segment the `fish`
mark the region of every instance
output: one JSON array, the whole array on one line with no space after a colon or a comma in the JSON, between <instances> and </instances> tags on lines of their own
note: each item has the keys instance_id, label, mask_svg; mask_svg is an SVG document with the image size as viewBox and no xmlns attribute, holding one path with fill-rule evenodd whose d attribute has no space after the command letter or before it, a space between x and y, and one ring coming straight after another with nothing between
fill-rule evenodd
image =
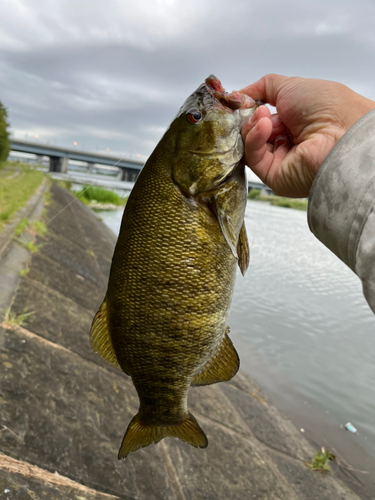
<instances>
[{"instance_id":1,"label":"fish","mask_svg":"<svg viewBox=\"0 0 375 500\"><path fill-rule=\"evenodd\" d=\"M187 398L190 386L202 386L230 380L239 370L239 357L229 337L228 321L237 267L245 274L249 264L249 249L244 220L247 197L247 184L245 167L241 160L244 150L241 129L259 104L240 92L227 93L218 79L212 74L187 98L141 171L127 201L112 262L106 296L93 321L90 334L92 348L109 364L118 368L131 377L139 398L139 410L128 426L117 457L123 459L130 453L168 437L177 438L197 448L205 448L208 444L207 436L188 409Z\"/></svg>"}]
</instances>

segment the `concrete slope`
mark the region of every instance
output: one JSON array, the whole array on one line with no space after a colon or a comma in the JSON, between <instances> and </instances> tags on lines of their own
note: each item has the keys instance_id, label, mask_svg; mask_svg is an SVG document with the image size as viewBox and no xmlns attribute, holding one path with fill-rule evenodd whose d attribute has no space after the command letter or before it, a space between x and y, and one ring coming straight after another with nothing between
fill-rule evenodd
<instances>
[{"instance_id":1,"label":"concrete slope","mask_svg":"<svg viewBox=\"0 0 375 500\"><path fill-rule=\"evenodd\" d=\"M40 251L31 256L29 274L22 278L14 297L13 309L17 314L25 310L34 311L25 328L11 328L4 325L0 332L0 393L1 409L0 438L0 499L99 499L103 498L173 500L228 499L289 500L320 499L354 500L359 498L333 476L314 473L303 463L312 459L314 451L300 433L271 405L264 402L260 389L241 372L230 383L191 389L188 404L209 438L209 446L206 450L195 449L185 443L170 438L132 454L124 461L117 461L117 452L128 423L138 409L138 398L129 377L105 364L91 350L88 337L91 321L105 293L115 239L112 233L86 208L65 191L53 185L51 202L47 209L48 233L36 242L43 245Z\"/></svg>"}]
</instances>

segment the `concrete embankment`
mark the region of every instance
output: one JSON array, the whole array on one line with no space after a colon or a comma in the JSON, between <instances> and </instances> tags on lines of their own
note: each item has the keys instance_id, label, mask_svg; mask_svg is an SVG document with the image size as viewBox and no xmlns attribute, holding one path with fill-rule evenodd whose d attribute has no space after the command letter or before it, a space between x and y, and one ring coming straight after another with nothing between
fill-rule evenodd
<instances>
[{"instance_id":1,"label":"concrete embankment","mask_svg":"<svg viewBox=\"0 0 375 500\"><path fill-rule=\"evenodd\" d=\"M241 372L229 383L190 389L189 407L209 437L209 447L203 451L176 440L168 439L132 454L124 461L117 461L117 452L128 423L138 409L138 399L130 379L124 374L108 366L90 350L88 333L92 319L105 293L115 237L88 208L77 202L70 204L73 198L69 193L53 184L51 200L45 216L48 232L36 242L43 247L31 256L28 274L20 280L12 300L12 310L19 315L23 310L34 311L25 328L12 328L3 324L0 333L1 420L0 427L0 499L136 499L179 500L220 499L305 500L359 499L347 487L333 476L314 473L304 464L312 459L314 451L297 429L270 404L265 404L261 390Z\"/></svg>"}]
</instances>

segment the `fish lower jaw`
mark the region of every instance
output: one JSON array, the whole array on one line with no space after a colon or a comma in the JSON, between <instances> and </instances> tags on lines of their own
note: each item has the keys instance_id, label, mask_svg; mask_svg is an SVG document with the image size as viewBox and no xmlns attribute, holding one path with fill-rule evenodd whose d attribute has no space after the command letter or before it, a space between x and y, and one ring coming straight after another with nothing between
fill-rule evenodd
<instances>
[{"instance_id":1,"label":"fish lower jaw","mask_svg":"<svg viewBox=\"0 0 375 500\"><path fill-rule=\"evenodd\" d=\"M194 155L210 159L215 159L215 158L224 156L230 154L235 150L237 144L237 140L236 142L230 149L223 151L202 152L193 150L189 150L189 153L194 154Z\"/></svg>"},{"instance_id":2,"label":"fish lower jaw","mask_svg":"<svg viewBox=\"0 0 375 500\"><path fill-rule=\"evenodd\" d=\"M223 157L227 155L230 155L235 152L236 148L237 148L238 142L241 138L240 133L238 133L234 139L232 134L232 136L222 145L227 147L227 149L223 151L209 151L205 152L203 151L189 150L189 153L202 157L209 159L214 159Z\"/></svg>"}]
</instances>

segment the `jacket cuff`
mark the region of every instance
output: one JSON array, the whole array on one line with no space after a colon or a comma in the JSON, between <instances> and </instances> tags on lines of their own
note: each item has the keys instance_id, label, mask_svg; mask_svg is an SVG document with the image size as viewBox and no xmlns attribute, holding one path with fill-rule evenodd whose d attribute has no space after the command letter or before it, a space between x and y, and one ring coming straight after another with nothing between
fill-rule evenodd
<instances>
[{"instance_id":1,"label":"jacket cuff","mask_svg":"<svg viewBox=\"0 0 375 500\"><path fill-rule=\"evenodd\" d=\"M375 110L372 110L354 124L344 136L340 139L321 166L315 178L309 195L308 212L308 222L310 229L317 238L355 272L358 245L363 229L375 203Z\"/></svg>"}]
</instances>

